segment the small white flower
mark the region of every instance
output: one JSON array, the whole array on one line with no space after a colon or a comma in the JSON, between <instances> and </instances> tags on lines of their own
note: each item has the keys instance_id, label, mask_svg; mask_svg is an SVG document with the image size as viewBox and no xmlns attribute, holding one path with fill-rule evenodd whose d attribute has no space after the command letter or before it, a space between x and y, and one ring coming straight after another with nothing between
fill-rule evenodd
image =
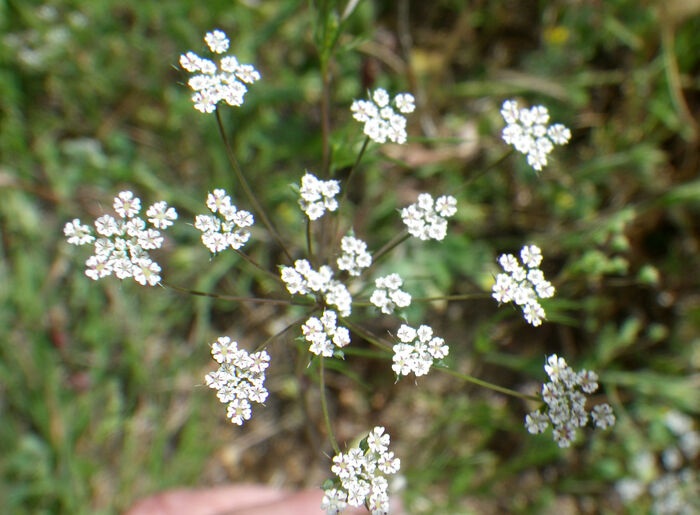
<instances>
[{"instance_id":1,"label":"small white flower","mask_svg":"<svg viewBox=\"0 0 700 515\"><path fill-rule=\"evenodd\" d=\"M228 50L229 46L229 41L225 33L219 30L215 30L207 33L204 38L211 51L215 53L220 54Z\"/></svg>"},{"instance_id":2,"label":"small white flower","mask_svg":"<svg viewBox=\"0 0 700 515\"><path fill-rule=\"evenodd\" d=\"M594 407L591 413L591 416L595 422L595 423L598 428L605 429L614 425L616 419L611 406L607 404L599 404Z\"/></svg>"},{"instance_id":3,"label":"small white flower","mask_svg":"<svg viewBox=\"0 0 700 515\"><path fill-rule=\"evenodd\" d=\"M69 244L82 246L83 245L91 243L95 241L95 237L91 235L91 230L89 226L81 224L80 220L77 218L72 221L67 223L64 228L64 234L67 238Z\"/></svg>"},{"instance_id":4,"label":"small white flower","mask_svg":"<svg viewBox=\"0 0 700 515\"><path fill-rule=\"evenodd\" d=\"M115 211L123 218L130 218L136 215L140 210L140 199L134 196L131 191L122 191L115 197L113 206Z\"/></svg>"},{"instance_id":5,"label":"small white flower","mask_svg":"<svg viewBox=\"0 0 700 515\"><path fill-rule=\"evenodd\" d=\"M415 110L414 98L412 94L406 93L396 95L394 100L395 104L399 111L406 114L411 113Z\"/></svg>"}]
</instances>

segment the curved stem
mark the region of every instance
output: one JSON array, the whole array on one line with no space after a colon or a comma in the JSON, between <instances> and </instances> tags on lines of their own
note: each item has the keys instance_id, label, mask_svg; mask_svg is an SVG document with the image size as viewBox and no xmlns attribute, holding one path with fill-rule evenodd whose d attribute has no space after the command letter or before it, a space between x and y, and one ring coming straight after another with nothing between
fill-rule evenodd
<instances>
[{"instance_id":1,"label":"curved stem","mask_svg":"<svg viewBox=\"0 0 700 515\"><path fill-rule=\"evenodd\" d=\"M385 255L399 245L408 239L411 235L407 232L403 232L405 233L400 234L395 237L376 252L373 257L372 264L367 268L363 271L362 275L364 275Z\"/></svg>"},{"instance_id":2,"label":"curved stem","mask_svg":"<svg viewBox=\"0 0 700 515\"><path fill-rule=\"evenodd\" d=\"M356 170L357 170L362 157L368 145L370 138L366 137L359 153L350 171L343 187L343 191L338 206L338 212L335 219L334 230L332 236L335 239L337 235L340 224L340 210L342 210L348 195L349 185L353 177Z\"/></svg>"},{"instance_id":3,"label":"curved stem","mask_svg":"<svg viewBox=\"0 0 700 515\"><path fill-rule=\"evenodd\" d=\"M169 288L175 291L192 295L213 298L223 300L243 302L260 303L283 305L312 305L312 303L280 299L273 299L250 297L243 297L223 295L219 294L199 291L186 288L161 281L159 284L163 287Z\"/></svg>"},{"instance_id":4,"label":"curved stem","mask_svg":"<svg viewBox=\"0 0 700 515\"><path fill-rule=\"evenodd\" d=\"M269 277L274 279L278 282L284 284L280 276L273 273L263 267L254 260L238 249L233 249L238 255L249 263L257 269Z\"/></svg>"},{"instance_id":5,"label":"curved stem","mask_svg":"<svg viewBox=\"0 0 700 515\"><path fill-rule=\"evenodd\" d=\"M227 156L232 167L248 198L256 212L281 248L289 260L293 262L293 258L286 248L278 233L268 218L259 202L255 196L246 179L235 156L225 131L219 110L217 108L215 111L220 134L225 146Z\"/></svg>"},{"instance_id":6,"label":"curved stem","mask_svg":"<svg viewBox=\"0 0 700 515\"><path fill-rule=\"evenodd\" d=\"M297 326L318 309L319 308L314 308L295 320L279 331L275 334L269 337L263 342L256 347L255 352L259 351L266 348L269 343L283 334L293 327Z\"/></svg>"},{"instance_id":7,"label":"curved stem","mask_svg":"<svg viewBox=\"0 0 700 515\"><path fill-rule=\"evenodd\" d=\"M388 344L382 342L381 339L375 336L368 331L347 319L341 319L342 323L343 323L353 332L360 335L361 337L383 350L391 352L392 350L392 346Z\"/></svg>"},{"instance_id":8,"label":"curved stem","mask_svg":"<svg viewBox=\"0 0 700 515\"><path fill-rule=\"evenodd\" d=\"M308 217L306 220L306 234L307 252L309 261L314 268L315 264L313 255L312 240L311 225L311 221Z\"/></svg>"},{"instance_id":9,"label":"curved stem","mask_svg":"<svg viewBox=\"0 0 700 515\"><path fill-rule=\"evenodd\" d=\"M328 61L322 59L321 65L322 83L321 108L322 149L322 172L324 179L328 179L330 172L330 86L330 82L328 70Z\"/></svg>"},{"instance_id":10,"label":"curved stem","mask_svg":"<svg viewBox=\"0 0 700 515\"><path fill-rule=\"evenodd\" d=\"M331 445L336 455L340 452L338 445L333 432L328 411L325 386L324 373L324 360L323 356L320 356L319 369L319 376L321 403L324 421L326 426Z\"/></svg>"},{"instance_id":11,"label":"curved stem","mask_svg":"<svg viewBox=\"0 0 700 515\"><path fill-rule=\"evenodd\" d=\"M469 375L462 374L443 366L435 366L434 368L459 378L463 380L500 393L527 400L536 401L541 401L541 398L533 395L529 395L482 380Z\"/></svg>"}]
</instances>

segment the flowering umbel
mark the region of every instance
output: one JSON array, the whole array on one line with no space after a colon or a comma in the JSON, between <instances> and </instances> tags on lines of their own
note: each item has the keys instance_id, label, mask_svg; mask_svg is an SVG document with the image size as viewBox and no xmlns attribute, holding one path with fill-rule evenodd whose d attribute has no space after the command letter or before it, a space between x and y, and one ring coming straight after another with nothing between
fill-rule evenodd
<instances>
[{"instance_id":1,"label":"flowering umbel","mask_svg":"<svg viewBox=\"0 0 700 515\"><path fill-rule=\"evenodd\" d=\"M527 322L534 326L540 326L546 315L537 298L549 298L553 296L555 291L554 287L549 281L545 280L543 272L538 268L542 260L541 250L535 244L522 247L520 254L524 267L519 264L517 258L511 254L504 254L499 257L499 263L505 272L497 275L495 284L492 289L492 297L500 303L514 302L521 307L523 315Z\"/></svg>"},{"instance_id":2,"label":"flowering umbel","mask_svg":"<svg viewBox=\"0 0 700 515\"><path fill-rule=\"evenodd\" d=\"M560 447L569 447L576 437L577 429L586 426L590 414L585 410L586 398L585 394L591 394L598 389L598 375L594 372L583 369L577 373L572 370L563 358L554 354L548 357L544 368L551 380L542 386L542 399L547 407L542 410L533 411L526 416L525 425L529 432L533 434L542 433L551 423L553 427L553 437ZM610 405L606 404L600 404L593 407L590 416L597 428L606 429L615 424L615 416Z\"/></svg>"},{"instance_id":3,"label":"flowering umbel","mask_svg":"<svg viewBox=\"0 0 700 515\"><path fill-rule=\"evenodd\" d=\"M253 215L247 211L238 209L232 204L230 198L223 189L216 189L207 197L207 206L215 216L218 212L219 217L210 215L197 215L194 226L202 232L201 241L213 254L224 250L230 246L233 250L238 250L246 244L250 237L249 227L253 226L254 220Z\"/></svg>"},{"instance_id":4,"label":"flowering umbel","mask_svg":"<svg viewBox=\"0 0 700 515\"><path fill-rule=\"evenodd\" d=\"M388 140L395 143L402 144L406 142L407 134L405 129L406 125L406 118L400 114L396 113L390 104L390 97L386 90L379 88L372 93L370 100L355 100L350 108L355 119L364 124L364 134L377 143L384 143ZM415 111L414 98L410 93L397 94L394 100L395 107L402 113L406 114Z\"/></svg>"},{"instance_id":5,"label":"flowering umbel","mask_svg":"<svg viewBox=\"0 0 700 515\"><path fill-rule=\"evenodd\" d=\"M196 74L189 79L188 84L195 92L192 98L194 108L203 113L210 113L214 111L218 102L223 101L232 106L241 106L247 89L246 84L252 84L261 78L259 73L251 64L240 64L235 56L221 56L218 65L212 60L200 57L195 53L190 51L180 56L180 65L189 72ZM219 30L215 30L206 34L204 39L212 53L222 54L228 50L229 41L225 33Z\"/></svg>"},{"instance_id":6,"label":"flowering umbel","mask_svg":"<svg viewBox=\"0 0 700 515\"><path fill-rule=\"evenodd\" d=\"M330 469L338 478L334 487L325 490L321 506L329 515L340 513L349 505L355 507L365 506L374 514L380 514L389 513L388 481L385 476L395 474L400 468L400 459L396 457L393 452L389 451L390 437L385 431L384 427L376 426L358 447L352 448L346 453L340 453L333 458L333 465Z\"/></svg>"},{"instance_id":7,"label":"flowering umbel","mask_svg":"<svg viewBox=\"0 0 700 515\"><path fill-rule=\"evenodd\" d=\"M147 227L147 223L138 215L141 209L141 200L130 191L122 191L114 198L113 207L117 214L117 218L107 214L95 219L94 226L99 237L92 236L92 229L77 218L65 225L64 232L69 244L81 246L94 243L94 255L87 259L85 274L94 281L113 274L120 279L132 278L141 285L154 285L161 281L160 266L150 258L148 251L161 248L164 238L159 230L168 228L177 217L177 212L164 201L157 202L148 208L146 215L148 222L152 227Z\"/></svg>"},{"instance_id":8,"label":"flowering umbel","mask_svg":"<svg viewBox=\"0 0 700 515\"><path fill-rule=\"evenodd\" d=\"M306 214L310 220L316 220L322 217L326 210L331 211L335 211L338 206L338 201L334 198L340 191L338 180L330 180L326 181L320 180L311 173L306 172L301 181L299 205Z\"/></svg>"},{"instance_id":9,"label":"flowering umbel","mask_svg":"<svg viewBox=\"0 0 700 515\"><path fill-rule=\"evenodd\" d=\"M401 217L409 233L413 236L423 240L433 239L438 240L442 240L445 238L448 224L446 218L452 217L456 212L456 199L450 195L438 197L435 201L429 193L423 193L418 196L417 202L401 210Z\"/></svg>"},{"instance_id":10,"label":"flowering umbel","mask_svg":"<svg viewBox=\"0 0 700 515\"><path fill-rule=\"evenodd\" d=\"M406 375L412 372L417 376L421 376L427 374L434 361L446 357L449 352L449 348L442 337L434 337L432 328L426 325L421 325L417 330L403 323L397 332L397 336L400 342L393 346L394 355L392 368L397 376Z\"/></svg>"},{"instance_id":11,"label":"flowering umbel","mask_svg":"<svg viewBox=\"0 0 700 515\"><path fill-rule=\"evenodd\" d=\"M527 156L528 163L534 170L539 171L548 163L548 156L556 145L564 145L571 139L571 131L562 124L545 125L549 122L549 113L546 107L539 105L529 109L525 108L519 109L518 104L515 100L507 100L502 105L501 114L507 124L502 133L503 140L508 144L514 146L517 151Z\"/></svg>"},{"instance_id":12,"label":"flowering umbel","mask_svg":"<svg viewBox=\"0 0 700 515\"><path fill-rule=\"evenodd\" d=\"M265 371L269 365L270 356L264 351L249 354L246 350L238 348L238 343L223 335L213 344L211 350L212 356L220 365L217 370L206 375L205 379L207 386L217 390L217 396L221 403L227 404L227 416L231 422L240 426L246 420L251 418L251 401L263 404L269 394L264 385Z\"/></svg>"}]
</instances>

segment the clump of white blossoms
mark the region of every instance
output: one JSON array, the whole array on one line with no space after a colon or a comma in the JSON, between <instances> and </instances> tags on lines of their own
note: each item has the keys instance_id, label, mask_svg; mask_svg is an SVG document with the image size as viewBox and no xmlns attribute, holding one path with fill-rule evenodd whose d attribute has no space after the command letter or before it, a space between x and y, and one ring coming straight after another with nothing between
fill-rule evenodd
<instances>
[{"instance_id":1,"label":"clump of white blossoms","mask_svg":"<svg viewBox=\"0 0 700 515\"><path fill-rule=\"evenodd\" d=\"M340 191L340 187L337 180L330 180L326 181L320 180L312 174L307 172L302 178L299 193L300 195L299 204L302 210L306 213L310 220L317 220L324 214L326 210L334 211L338 208L338 203L335 197Z\"/></svg>"},{"instance_id":2,"label":"clump of white blossoms","mask_svg":"<svg viewBox=\"0 0 700 515\"><path fill-rule=\"evenodd\" d=\"M401 217L409 233L413 236L423 240L433 239L438 240L442 240L446 235L448 224L446 218L452 217L456 212L456 199L452 196L442 196L434 200L432 196L428 193L423 193L418 196L417 202L401 210Z\"/></svg>"},{"instance_id":3,"label":"clump of white blossoms","mask_svg":"<svg viewBox=\"0 0 700 515\"><path fill-rule=\"evenodd\" d=\"M390 97L386 90L379 88L372 93L370 100L355 100L351 106L351 110L355 119L364 124L364 134L375 142L383 144L388 140L401 144L405 143L407 136L406 129L406 118L400 114L396 113L390 104ZM400 113L408 114L415 110L414 98L411 94L403 93L395 96L393 103Z\"/></svg>"},{"instance_id":4,"label":"clump of white blossoms","mask_svg":"<svg viewBox=\"0 0 700 515\"><path fill-rule=\"evenodd\" d=\"M160 273L161 267L149 257L148 251L161 248L164 238L158 229L167 229L177 217L176 210L163 201L157 202L148 208L146 215L152 228L147 227L146 221L137 216L141 209L141 200L130 191L122 191L114 198L113 207L119 218L106 214L96 219L94 225L98 237L93 236L91 227L82 224L77 218L65 225L64 230L68 243L79 246L94 243L95 254L87 259L85 273L90 279L97 280L113 274L120 279L132 278L142 285L154 285L161 281Z\"/></svg>"},{"instance_id":5,"label":"clump of white blossoms","mask_svg":"<svg viewBox=\"0 0 700 515\"><path fill-rule=\"evenodd\" d=\"M222 56L219 60L218 65L212 60L200 57L195 53L190 51L180 56L180 65L189 72L197 74L189 79L188 84L195 92L192 98L195 109L203 113L210 113L214 111L218 102L223 101L232 106L240 106L244 100L244 96L247 91L246 84L252 84L261 78L259 73L251 64L240 64L235 56ZM204 39L212 53L222 54L229 49L229 41L225 33L219 30L215 30L206 34Z\"/></svg>"},{"instance_id":6,"label":"clump of white blossoms","mask_svg":"<svg viewBox=\"0 0 700 515\"><path fill-rule=\"evenodd\" d=\"M337 325L337 314L331 310L325 310L320 318L314 317L310 317L301 328L305 338L310 344L309 351L316 355L327 357L333 357L334 345L340 349L350 343L350 334L347 328Z\"/></svg>"},{"instance_id":7,"label":"clump of white blossoms","mask_svg":"<svg viewBox=\"0 0 700 515\"><path fill-rule=\"evenodd\" d=\"M377 426L360 443L358 447L352 448L346 453L340 453L333 458L333 464L331 470L338 478L335 487L325 490L321 505L328 515L342 512L349 505L355 507L365 506L372 514L384 514L390 511L387 476L397 473L400 468L400 460L388 449L390 442L390 435L386 433L384 427Z\"/></svg>"},{"instance_id":8,"label":"clump of white blossoms","mask_svg":"<svg viewBox=\"0 0 700 515\"><path fill-rule=\"evenodd\" d=\"M546 430L551 422L553 429L553 438L558 444L560 448L569 447L576 437L577 429L587 425L589 413L585 410L586 394L590 394L598 389L598 375L594 372L583 369L577 373L570 368L564 359L555 354L548 357L544 368L551 381L542 385L542 399L546 405L546 411L533 411L526 416L525 426L531 434L539 434ZM593 407L590 416L597 428L606 429L615 424L615 416L610 405L606 404L600 404Z\"/></svg>"},{"instance_id":9,"label":"clump of white blossoms","mask_svg":"<svg viewBox=\"0 0 700 515\"><path fill-rule=\"evenodd\" d=\"M336 306L341 316L349 316L351 312L352 297L343 283L333 279L333 270L327 265L321 266L318 271L314 270L306 259L296 260L294 268L286 266L280 266L280 275L290 294L295 295L305 295L313 292L323 294L326 304Z\"/></svg>"},{"instance_id":10,"label":"clump of white blossoms","mask_svg":"<svg viewBox=\"0 0 700 515\"><path fill-rule=\"evenodd\" d=\"M651 453L642 454L649 466L640 466L638 454L631 468L635 476L624 478L616 482L615 489L626 506L646 493L650 496L652 501L651 512L655 514L694 514L700 512L700 498L697 493L700 489L700 474L694 466L694 462L700 454L700 433L693 429L693 419L687 415L678 411L672 410L665 413L664 422L676 440L663 450L660 461L664 469L662 475L658 475L656 464L658 457ZM645 470L650 470L652 474L645 474Z\"/></svg>"},{"instance_id":11,"label":"clump of white blossoms","mask_svg":"<svg viewBox=\"0 0 700 515\"><path fill-rule=\"evenodd\" d=\"M232 204L230 198L223 189L216 189L209 194L207 200L207 206L213 214L217 214L220 216L202 215L196 215L194 227L202 232L201 241L213 254L222 251L229 247L237 250L244 246L250 238L250 233L247 228L253 226L254 218L250 212L243 210L239 210Z\"/></svg>"},{"instance_id":12,"label":"clump of white blossoms","mask_svg":"<svg viewBox=\"0 0 700 515\"><path fill-rule=\"evenodd\" d=\"M227 416L231 422L240 426L244 421L251 419L251 401L262 404L268 396L268 392L264 385L265 377L265 371L269 365L270 356L264 351L249 354L246 350L238 348L238 343L224 335L212 344L211 352L215 361L220 364L218 370L205 375L206 385L213 389L217 390L217 396L221 403L227 404Z\"/></svg>"},{"instance_id":13,"label":"clump of white blossoms","mask_svg":"<svg viewBox=\"0 0 700 515\"><path fill-rule=\"evenodd\" d=\"M375 279L375 289L370 298L370 302L381 310L385 314L391 314L395 311L396 307L404 308L409 306L411 302L411 295L399 288L404 284L398 273L393 273L386 276Z\"/></svg>"},{"instance_id":14,"label":"clump of white blossoms","mask_svg":"<svg viewBox=\"0 0 700 515\"><path fill-rule=\"evenodd\" d=\"M562 124L555 124L548 126L549 116L548 109L542 105L519 109L518 104L515 100L506 100L503 104L500 112L507 125L502 132L502 138L508 144L514 146L516 150L527 156L528 165L539 172L548 162L547 157L556 145L564 145L571 139L571 131Z\"/></svg>"},{"instance_id":15,"label":"clump of white blossoms","mask_svg":"<svg viewBox=\"0 0 700 515\"><path fill-rule=\"evenodd\" d=\"M412 371L417 377L427 374L434 361L446 357L449 352L449 348L445 343L443 338L433 336L433 329L426 325L421 325L417 330L403 323L397 332L397 336L400 342L393 346L394 355L392 368L398 376L407 375Z\"/></svg>"},{"instance_id":16,"label":"clump of white blossoms","mask_svg":"<svg viewBox=\"0 0 700 515\"><path fill-rule=\"evenodd\" d=\"M541 250L535 244L522 247L520 255L523 263L527 269L520 265L516 257L511 254L502 254L499 258L499 263L505 272L497 275L495 283L492 288L492 297L500 303L508 303L512 301L522 308L523 315L527 322L534 326L539 326L542 322L546 315L537 298L551 298L554 294L555 288L549 281L545 280L543 272L538 268L542 260Z\"/></svg>"},{"instance_id":17,"label":"clump of white blossoms","mask_svg":"<svg viewBox=\"0 0 700 515\"><path fill-rule=\"evenodd\" d=\"M365 242L352 236L344 236L341 241L341 248L342 254L337 260L338 269L346 271L352 276L359 276L362 269L368 268L372 262L372 258L367 250L367 246Z\"/></svg>"}]
</instances>

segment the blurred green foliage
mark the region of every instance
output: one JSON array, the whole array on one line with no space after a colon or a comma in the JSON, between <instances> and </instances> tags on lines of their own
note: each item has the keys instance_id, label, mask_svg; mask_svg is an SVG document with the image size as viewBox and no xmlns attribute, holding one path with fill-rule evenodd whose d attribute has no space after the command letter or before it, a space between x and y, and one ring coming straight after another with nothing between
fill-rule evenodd
<instances>
[{"instance_id":1,"label":"blurred green foliage","mask_svg":"<svg viewBox=\"0 0 700 515\"><path fill-rule=\"evenodd\" d=\"M618 512L623 509L612 485L639 472L634 460L645 451L656 459L650 478L661 474L660 452L674 441L661 422L671 409L691 415L700 430L700 157L697 114L700 110L700 18L695 1L512 1L361 2L345 22L302 1L7 1L0 8L0 504L7 513L116 513L146 494L179 485L205 485L241 480L314 487L330 474L311 382L316 372L293 344L293 330L272 347L271 398L244 430L232 428L202 378L211 366L207 342L229 333L251 349L299 316L106 279L95 284L82 274L83 252L65 244L61 228L71 218L93 219L121 189L132 189L146 202L164 199L178 207L181 222L191 222L209 189L224 187L245 206L220 143L214 118L193 111L178 59L181 52L203 48L202 33L216 27L227 31L240 61L254 63L264 78L248 92L244 107L222 111L238 157L270 216L302 254L304 229L292 187L305 169L321 169L321 60L327 63L332 90L332 167L341 179L359 151L363 136L347 107L376 85L417 94L419 109L410 120L408 145L398 148L368 147L345 209L357 234L377 250L401 229L395 209L413 201L419 191L450 192L469 182L459 195L460 210L444 243L406 242L378 269L401 273L414 297L475 293L477 301L412 306L408 319L428 321L452 344L448 364L501 385L534 391L544 379L544 355L557 352L572 364L600 371L603 388L618 413L618 425L608 434L587 434L577 447L562 452L549 438L528 436L521 423L529 407L432 372L424 381L394 383L387 363L363 341L347 349L347 360L330 366L332 406L343 441L378 423L388 426L409 485L404 499L411 512L445 513L556 512L566 502L580 512ZM211 258L188 223L179 223L159 257L168 281L199 290L239 295L278 295L275 283L257 275L235 255ZM498 253L516 251L527 242L543 247L545 273L554 279L558 294L546 306L549 322L538 328L528 328L515 311L487 299ZM554 120L573 128L573 141L537 176L517 154L481 175L508 150L500 140L500 102L513 97L548 106ZM246 252L271 269L283 259L259 228ZM627 508L631 514L650 509L651 499L646 495ZM394 327L369 320L368 327L379 335Z\"/></svg>"}]
</instances>

